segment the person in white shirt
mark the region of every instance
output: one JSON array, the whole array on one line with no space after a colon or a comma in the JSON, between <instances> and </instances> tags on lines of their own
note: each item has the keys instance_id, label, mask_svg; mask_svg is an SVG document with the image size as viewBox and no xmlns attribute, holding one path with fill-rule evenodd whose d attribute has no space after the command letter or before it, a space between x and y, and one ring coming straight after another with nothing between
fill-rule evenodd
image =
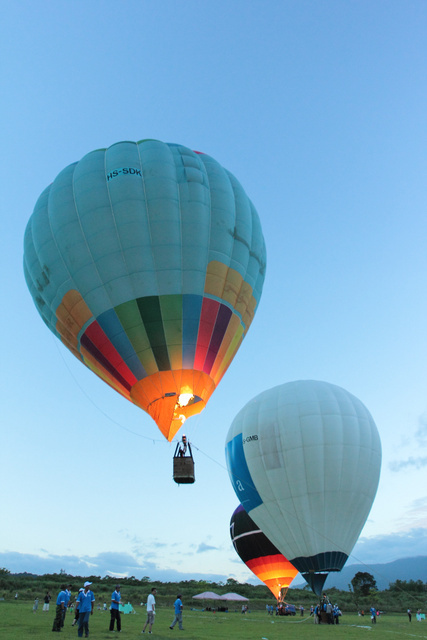
<instances>
[{"instance_id":1,"label":"person in white shirt","mask_svg":"<svg viewBox=\"0 0 427 640\"><path fill-rule=\"evenodd\" d=\"M149 626L148 633L152 633L151 629L154 623L155 609L155 595L157 591L153 586L147 600L147 619L142 631L142 633L146 633L145 632L147 625Z\"/></svg>"}]
</instances>

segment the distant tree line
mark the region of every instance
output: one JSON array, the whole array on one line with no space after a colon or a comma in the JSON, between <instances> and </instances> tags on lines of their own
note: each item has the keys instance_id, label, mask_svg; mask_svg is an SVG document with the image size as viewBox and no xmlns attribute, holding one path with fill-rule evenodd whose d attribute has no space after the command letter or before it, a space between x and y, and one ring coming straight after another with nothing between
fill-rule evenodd
<instances>
[{"instance_id":1,"label":"distant tree line","mask_svg":"<svg viewBox=\"0 0 427 640\"><path fill-rule=\"evenodd\" d=\"M389 588L392 591L399 591L419 593L427 593L427 583L423 583L420 579L416 581L412 580L407 581L403 580L397 580L393 583L390 583Z\"/></svg>"},{"instance_id":2,"label":"distant tree line","mask_svg":"<svg viewBox=\"0 0 427 640\"><path fill-rule=\"evenodd\" d=\"M207 604L194 600L192 596L205 591L213 591L219 595L229 592L236 592L250 600L250 609L265 610L266 603L274 605L274 597L265 585L254 585L247 583L241 583L231 577L225 582L216 582L205 580L188 580L177 582L163 582L152 580L148 576L138 579L133 576L122 578L107 575L103 577L93 575L75 576L67 574L62 568L59 573L38 575L27 573L12 573L4 567L0 571L0 597L10 600L18 593L19 600L32 600L36 597L42 598L47 590L55 598L62 584L72 584L74 596L86 580L93 582L97 603L105 602L109 604L112 592L116 584L120 582L123 601L130 602L135 606L145 602L152 587L157 587L156 603L160 606L171 607L178 593L182 594L182 598L185 607L201 608ZM333 603L338 603L344 614L362 609L366 611L373 605L383 611L405 613L408 607L414 610L423 609L427 612L427 584L420 580L412 581L397 580L389 585L388 589L379 592L374 578L370 573L358 572L350 582L348 592L334 588L327 590L327 595ZM307 585L301 589L289 589L286 598L287 602L304 607L307 613L311 605L316 605L318 598ZM229 609L233 609L239 605L229 603Z\"/></svg>"}]
</instances>

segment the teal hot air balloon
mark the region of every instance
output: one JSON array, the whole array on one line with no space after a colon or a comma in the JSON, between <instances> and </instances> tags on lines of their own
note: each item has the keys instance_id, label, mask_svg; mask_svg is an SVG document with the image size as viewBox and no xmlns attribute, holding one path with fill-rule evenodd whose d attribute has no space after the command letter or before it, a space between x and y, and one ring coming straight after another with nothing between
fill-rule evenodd
<instances>
[{"instance_id":1,"label":"teal hot air balloon","mask_svg":"<svg viewBox=\"0 0 427 640\"><path fill-rule=\"evenodd\" d=\"M177 144L167 144L154 140L120 142L108 148L94 151L63 170L39 198L26 230L24 245L24 268L27 284L40 314L51 331L89 368L120 394L146 411L155 421L167 439L171 440L186 418L202 410L231 362L250 326L260 299L264 279L266 259L265 245L257 212L237 179L212 158Z\"/></svg>"},{"instance_id":2,"label":"teal hot air balloon","mask_svg":"<svg viewBox=\"0 0 427 640\"><path fill-rule=\"evenodd\" d=\"M377 491L381 462L381 446L378 431L370 413L360 400L340 387L324 382L307 380L288 383L263 392L247 404L238 414L231 425L226 441L226 455L230 478L237 496L245 510L269 539L303 576L316 593L320 593L328 572L341 570L353 548L365 523Z\"/></svg>"}]
</instances>

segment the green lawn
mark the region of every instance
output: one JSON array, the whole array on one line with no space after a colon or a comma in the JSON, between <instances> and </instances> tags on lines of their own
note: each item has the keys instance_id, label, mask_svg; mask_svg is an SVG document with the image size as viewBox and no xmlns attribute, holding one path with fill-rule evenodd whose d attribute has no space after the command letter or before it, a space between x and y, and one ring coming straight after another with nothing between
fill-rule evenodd
<instances>
[{"instance_id":1,"label":"green lawn","mask_svg":"<svg viewBox=\"0 0 427 640\"><path fill-rule=\"evenodd\" d=\"M342 616L338 626L314 625L312 618L299 616L282 618L268 615L262 611L256 611L243 615L237 612L218 613L184 610L183 631L179 631L177 625L172 631L168 628L173 619L173 607L169 609L158 608L152 636L160 640L177 636L185 640L279 640L287 639L304 640L310 638L329 638L332 634L336 639L347 638L390 640L427 638L427 622L417 622L414 615L411 625L405 615L385 615L380 618L375 626L371 626L369 615L362 618L352 614ZM32 613L32 602L6 602L0 602L1 627L0 636L6 640L32 640L45 639L50 636L55 609L52 604L48 613L42 612L42 602L36 614ZM134 638L141 637L141 633L146 617L144 608L139 606L135 614L122 615L122 632L120 637ZM110 616L108 612L95 611L90 620L90 638L106 639L113 635L108 629ZM61 638L77 638L77 628L71 626L73 615L68 613ZM143 637L149 637L147 632Z\"/></svg>"}]
</instances>

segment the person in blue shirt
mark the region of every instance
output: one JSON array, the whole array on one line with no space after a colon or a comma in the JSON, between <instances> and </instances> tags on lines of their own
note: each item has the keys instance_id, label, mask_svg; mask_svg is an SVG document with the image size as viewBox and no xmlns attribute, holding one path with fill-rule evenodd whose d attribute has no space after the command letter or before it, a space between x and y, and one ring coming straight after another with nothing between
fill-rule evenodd
<instances>
[{"instance_id":1,"label":"person in blue shirt","mask_svg":"<svg viewBox=\"0 0 427 640\"><path fill-rule=\"evenodd\" d=\"M61 589L57 597L56 604L56 613L53 624L52 631L55 632L59 632L61 631L63 616L63 612L65 608L66 594L66 586L61 584Z\"/></svg>"},{"instance_id":2,"label":"person in blue shirt","mask_svg":"<svg viewBox=\"0 0 427 640\"><path fill-rule=\"evenodd\" d=\"M174 603L174 610L175 616L173 621L170 627L168 628L173 629L176 623L178 622L180 631L181 630L183 630L182 621L182 615L183 605L181 599L181 594L178 594L177 598Z\"/></svg>"},{"instance_id":3,"label":"person in blue shirt","mask_svg":"<svg viewBox=\"0 0 427 640\"><path fill-rule=\"evenodd\" d=\"M111 599L111 605L110 610L111 616L109 630L114 632L114 623L116 620L117 631L120 632L121 630L121 616L119 606L121 603L120 585L116 585L115 590L112 594Z\"/></svg>"},{"instance_id":4,"label":"person in blue shirt","mask_svg":"<svg viewBox=\"0 0 427 640\"><path fill-rule=\"evenodd\" d=\"M333 610L334 623L337 624L339 624L339 617L341 616L341 612L337 604L335 604Z\"/></svg>"},{"instance_id":5,"label":"person in blue shirt","mask_svg":"<svg viewBox=\"0 0 427 640\"><path fill-rule=\"evenodd\" d=\"M84 584L84 590L79 593L77 599L79 611L78 630L78 637L83 637L83 629L85 632L85 638L89 637L89 619L93 612L95 598L93 592L89 588L93 583L86 581Z\"/></svg>"},{"instance_id":6,"label":"person in blue shirt","mask_svg":"<svg viewBox=\"0 0 427 640\"><path fill-rule=\"evenodd\" d=\"M65 593L65 604L64 609L62 615L62 620L61 627L65 626L64 625L67 608L68 608L71 597L71 593L72 585L70 584L66 586Z\"/></svg>"},{"instance_id":7,"label":"person in blue shirt","mask_svg":"<svg viewBox=\"0 0 427 640\"><path fill-rule=\"evenodd\" d=\"M375 608L373 607L370 608L371 618L371 622L372 624L376 624L376 617L377 612Z\"/></svg>"}]
</instances>

